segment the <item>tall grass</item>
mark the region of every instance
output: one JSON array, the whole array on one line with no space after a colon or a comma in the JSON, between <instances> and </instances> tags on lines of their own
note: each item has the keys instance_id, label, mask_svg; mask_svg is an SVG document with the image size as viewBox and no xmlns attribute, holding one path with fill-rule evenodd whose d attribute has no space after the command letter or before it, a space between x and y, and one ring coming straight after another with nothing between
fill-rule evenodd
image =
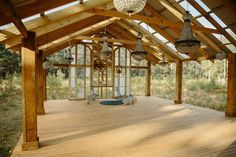
<instances>
[{"instance_id":1,"label":"tall grass","mask_svg":"<svg viewBox=\"0 0 236 157\"><path fill-rule=\"evenodd\" d=\"M47 100L66 99L70 98L69 97L69 79L64 79L64 76L62 72L60 71L58 71L57 76L53 75L51 75L49 74L47 78Z\"/></svg>"},{"instance_id":2,"label":"tall grass","mask_svg":"<svg viewBox=\"0 0 236 157\"><path fill-rule=\"evenodd\" d=\"M1 80L0 85L0 157L7 157L11 154L12 150L16 144L21 134L22 115L21 114L21 94L22 96L21 87L21 77L17 75L11 75L13 76L8 76L5 80Z\"/></svg>"}]
</instances>

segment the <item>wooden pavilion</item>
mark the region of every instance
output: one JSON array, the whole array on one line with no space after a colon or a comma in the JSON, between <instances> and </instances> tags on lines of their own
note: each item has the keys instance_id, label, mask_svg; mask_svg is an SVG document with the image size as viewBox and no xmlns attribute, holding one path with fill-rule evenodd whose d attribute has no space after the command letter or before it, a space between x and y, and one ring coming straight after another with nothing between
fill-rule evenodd
<instances>
[{"instance_id":1,"label":"wooden pavilion","mask_svg":"<svg viewBox=\"0 0 236 157\"><path fill-rule=\"evenodd\" d=\"M232 0L186 0L148 0L144 10L138 14L130 16L116 11L113 4L112 0L17 0L0 0L0 43L4 44L6 48L11 50L21 55L22 69L23 93L23 140L22 149L27 150L34 149L39 147L39 139L37 131L37 115L41 115L45 114L44 103L46 99L46 72L42 66L44 59L50 55L71 45L90 45L91 54L99 49L102 39L102 33L106 25L108 37L108 41L115 52L115 47L124 47L127 52L135 48L137 34L140 32L144 35L143 41L144 47L148 54L147 60L148 62L147 66L141 67L136 67L128 66L131 68L142 68L147 70L146 84L147 88L147 96L151 95L150 91L151 81L150 83L151 63L158 63L161 59L162 51L166 51L166 57L169 63L176 63L176 91L174 103L178 104L182 104L182 76L183 62L194 61L200 62L204 60L211 60L213 63L216 58L216 54L222 50L227 53L228 61L228 84L226 116L231 117L236 116L236 11L236 3ZM201 42L201 47L195 52L188 55L183 55L177 52L174 46L175 41L179 38L183 27L182 15L186 12L185 7L186 2L193 9L194 17L192 24L192 28L196 36ZM114 93L114 79L111 85L111 89ZM57 65L60 66L70 66L68 65ZM116 65L113 65L113 72Z\"/></svg>"}]
</instances>

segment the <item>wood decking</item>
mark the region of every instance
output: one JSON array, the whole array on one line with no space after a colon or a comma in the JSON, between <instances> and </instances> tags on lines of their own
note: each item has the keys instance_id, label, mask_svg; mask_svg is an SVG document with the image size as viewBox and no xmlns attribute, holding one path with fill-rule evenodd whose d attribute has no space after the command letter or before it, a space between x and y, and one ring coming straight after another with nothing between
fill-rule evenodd
<instances>
[{"instance_id":1,"label":"wood decking","mask_svg":"<svg viewBox=\"0 0 236 157\"><path fill-rule=\"evenodd\" d=\"M40 145L40 149L29 151L21 151L21 139L18 143L11 157L206 157L236 157L236 118L228 118L224 116L224 113L208 109L185 104L179 105L175 105L170 101L155 97L138 97L138 101L135 105L103 106L96 102L88 105L83 101L70 101L66 100L56 101L46 101L46 115L38 116L38 128Z\"/></svg>"}]
</instances>

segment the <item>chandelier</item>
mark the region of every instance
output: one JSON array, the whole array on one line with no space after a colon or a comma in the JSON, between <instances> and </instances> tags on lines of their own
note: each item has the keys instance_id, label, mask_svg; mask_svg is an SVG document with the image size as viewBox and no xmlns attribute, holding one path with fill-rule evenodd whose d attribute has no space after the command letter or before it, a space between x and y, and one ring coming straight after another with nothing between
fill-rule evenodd
<instances>
[{"instance_id":1,"label":"chandelier","mask_svg":"<svg viewBox=\"0 0 236 157\"><path fill-rule=\"evenodd\" d=\"M216 59L221 60L225 59L227 56L227 54L222 50L216 54Z\"/></svg>"},{"instance_id":2,"label":"chandelier","mask_svg":"<svg viewBox=\"0 0 236 157\"><path fill-rule=\"evenodd\" d=\"M140 61L144 59L146 59L147 55L147 53L144 49L142 43L142 37L143 37L141 33L140 32L137 36L137 44L135 49L132 53L131 51L131 56L136 60Z\"/></svg>"},{"instance_id":3,"label":"chandelier","mask_svg":"<svg viewBox=\"0 0 236 157\"><path fill-rule=\"evenodd\" d=\"M122 73L122 69L121 65L118 65L116 68L116 73L119 73L117 74Z\"/></svg>"},{"instance_id":4,"label":"chandelier","mask_svg":"<svg viewBox=\"0 0 236 157\"><path fill-rule=\"evenodd\" d=\"M140 12L142 9L143 11L143 9L145 5L147 0L113 0L114 6L119 12L125 13L129 15L130 16L134 14L136 14Z\"/></svg>"},{"instance_id":5,"label":"chandelier","mask_svg":"<svg viewBox=\"0 0 236 157\"><path fill-rule=\"evenodd\" d=\"M168 61L167 63L165 55L166 54L162 53L162 58L160 62L158 63L162 66L164 66L168 64Z\"/></svg>"},{"instance_id":6,"label":"chandelier","mask_svg":"<svg viewBox=\"0 0 236 157\"><path fill-rule=\"evenodd\" d=\"M104 39L102 49L100 54L100 58L104 60L105 60L111 57L112 53L112 52L109 48L107 40L109 39L107 38L109 37L105 36L103 37L103 41Z\"/></svg>"},{"instance_id":7,"label":"chandelier","mask_svg":"<svg viewBox=\"0 0 236 157\"><path fill-rule=\"evenodd\" d=\"M69 64L73 62L74 61L74 57L73 59L71 51L71 45L66 52L68 52L65 57L66 63Z\"/></svg>"},{"instance_id":8,"label":"chandelier","mask_svg":"<svg viewBox=\"0 0 236 157\"><path fill-rule=\"evenodd\" d=\"M175 42L175 46L177 50L181 53L186 54L188 54L196 50L200 47L200 41L194 38L191 26L191 22L192 16L189 12L190 11L186 11L186 14L183 15L184 25L180 38Z\"/></svg>"},{"instance_id":9,"label":"chandelier","mask_svg":"<svg viewBox=\"0 0 236 157\"><path fill-rule=\"evenodd\" d=\"M54 63L53 65L53 63L48 60L50 59L45 59L45 60L42 65L43 67L43 69L48 69L53 68Z\"/></svg>"}]
</instances>

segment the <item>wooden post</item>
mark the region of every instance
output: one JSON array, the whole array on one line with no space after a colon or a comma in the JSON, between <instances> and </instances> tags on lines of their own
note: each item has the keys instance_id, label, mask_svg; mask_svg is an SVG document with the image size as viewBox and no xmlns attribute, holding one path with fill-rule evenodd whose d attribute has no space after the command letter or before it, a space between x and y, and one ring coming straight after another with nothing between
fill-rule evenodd
<instances>
[{"instance_id":1,"label":"wooden post","mask_svg":"<svg viewBox=\"0 0 236 157\"><path fill-rule=\"evenodd\" d=\"M45 86L46 79L45 77L46 73L45 69L43 69L42 65L44 61L43 52L44 51L39 51L39 52L36 56L36 74L35 72L36 76L36 99L37 111L37 115L44 115L45 113L44 105L45 97L45 91L46 93Z\"/></svg>"},{"instance_id":2,"label":"wooden post","mask_svg":"<svg viewBox=\"0 0 236 157\"><path fill-rule=\"evenodd\" d=\"M177 104L182 104L182 75L183 65L182 60L181 62L180 60L176 62L176 83L175 98L174 103Z\"/></svg>"},{"instance_id":3,"label":"wooden post","mask_svg":"<svg viewBox=\"0 0 236 157\"><path fill-rule=\"evenodd\" d=\"M35 38L36 36L35 32L28 32L28 37L23 39L23 45L21 50L22 64L22 78L23 100L23 137L22 150L27 150L34 149L38 148L39 144L38 145L37 128L37 116L36 95L36 74L35 76L36 68L36 55Z\"/></svg>"},{"instance_id":4,"label":"wooden post","mask_svg":"<svg viewBox=\"0 0 236 157\"><path fill-rule=\"evenodd\" d=\"M148 66L146 76L146 96L151 96L151 64L152 63L148 62Z\"/></svg>"},{"instance_id":5,"label":"wooden post","mask_svg":"<svg viewBox=\"0 0 236 157\"><path fill-rule=\"evenodd\" d=\"M228 78L227 95L227 104L225 114L225 116L232 117L236 117L236 54L232 53L229 53L228 56Z\"/></svg>"}]
</instances>

